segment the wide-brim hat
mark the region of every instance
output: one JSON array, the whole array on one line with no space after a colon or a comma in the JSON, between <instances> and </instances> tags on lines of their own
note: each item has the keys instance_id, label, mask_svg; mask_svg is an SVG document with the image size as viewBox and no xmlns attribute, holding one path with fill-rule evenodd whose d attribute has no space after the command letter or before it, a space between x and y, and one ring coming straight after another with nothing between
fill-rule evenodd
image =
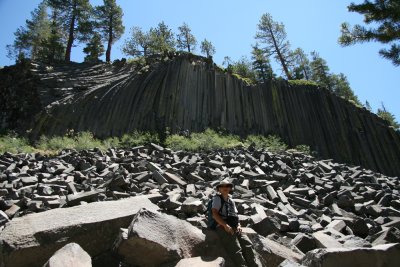
<instances>
[{"instance_id":1,"label":"wide-brim hat","mask_svg":"<svg viewBox=\"0 0 400 267\"><path fill-rule=\"evenodd\" d=\"M218 190L220 186L224 185L228 185L232 187L233 189L233 184L226 179L225 179L221 181L216 185L216 189Z\"/></svg>"}]
</instances>

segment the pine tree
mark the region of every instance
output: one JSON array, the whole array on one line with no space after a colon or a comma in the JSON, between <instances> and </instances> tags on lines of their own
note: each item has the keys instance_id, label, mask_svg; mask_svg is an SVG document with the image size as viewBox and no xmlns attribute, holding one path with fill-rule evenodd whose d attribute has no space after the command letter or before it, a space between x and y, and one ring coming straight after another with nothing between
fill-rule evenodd
<instances>
[{"instance_id":1,"label":"pine tree","mask_svg":"<svg viewBox=\"0 0 400 267\"><path fill-rule=\"evenodd\" d=\"M89 37L92 30L90 21L89 21L92 10L89 0L48 0L50 6L56 10L58 14L58 19L64 30L67 34L67 43L64 58L66 62L69 62L71 58L71 51L75 40L82 41L86 41Z\"/></svg>"},{"instance_id":2,"label":"pine tree","mask_svg":"<svg viewBox=\"0 0 400 267\"><path fill-rule=\"evenodd\" d=\"M364 15L364 22L368 25L373 25L373 27L367 28L366 26L358 25L352 27L347 23L343 23L341 26L341 35L338 42L344 46L348 46L357 43L376 41L386 44L391 44L390 49L381 49L379 52L381 56L392 61L395 66L400 66L400 0L376 0L372 1L366 0L362 4L357 4L351 3L348 7L349 12L356 12Z\"/></svg>"},{"instance_id":3,"label":"pine tree","mask_svg":"<svg viewBox=\"0 0 400 267\"><path fill-rule=\"evenodd\" d=\"M321 58L317 52L313 51L314 52L311 52L312 61L310 62L311 72L312 72L311 76L311 80L316 82L321 86L328 89L328 90L333 91L333 86L332 81L330 75L330 70L328 66L326 61L322 58Z\"/></svg>"},{"instance_id":4,"label":"pine tree","mask_svg":"<svg viewBox=\"0 0 400 267\"><path fill-rule=\"evenodd\" d=\"M347 100L350 101L359 106L363 106L362 105L358 98L355 94L353 90L351 88L347 78L343 73L341 73L337 75L336 74L332 74L330 78L332 81L333 92L337 95L342 97Z\"/></svg>"},{"instance_id":5,"label":"pine tree","mask_svg":"<svg viewBox=\"0 0 400 267\"><path fill-rule=\"evenodd\" d=\"M400 129L400 125L396 120L395 116L391 113L388 111L386 109L383 103L382 104L382 109L379 109L378 107L377 114L378 116L385 120L392 126L396 129L398 130Z\"/></svg>"},{"instance_id":6,"label":"pine tree","mask_svg":"<svg viewBox=\"0 0 400 267\"><path fill-rule=\"evenodd\" d=\"M240 76L240 77L249 79L251 83L257 82L256 81L256 75L254 71L253 72L252 64L249 59L245 57L241 57L238 61L234 62L231 66L232 73L234 73Z\"/></svg>"},{"instance_id":7,"label":"pine tree","mask_svg":"<svg viewBox=\"0 0 400 267\"><path fill-rule=\"evenodd\" d=\"M275 75L274 75L269 59L258 46L257 43L254 47L253 45L252 54L252 66L255 72L256 77L257 81L261 81L265 83L268 79L269 80L273 79Z\"/></svg>"},{"instance_id":8,"label":"pine tree","mask_svg":"<svg viewBox=\"0 0 400 267\"><path fill-rule=\"evenodd\" d=\"M216 53L215 48L211 42L206 39L204 39L201 43L201 52L206 55L206 57L210 58L211 57Z\"/></svg>"},{"instance_id":9,"label":"pine tree","mask_svg":"<svg viewBox=\"0 0 400 267\"><path fill-rule=\"evenodd\" d=\"M122 20L123 12L121 7L116 4L116 0L103 0L103 5L95 7L96 26L99 28L103 38L107 40L106 62L110 62L111 58L111 52L112 46L117 40L121 38L121 37L124 32L125 28L123 25Z\"/></svg>"},{"instance_id":10,"label":"pine tree","mask_svg":"<svg viewBox=\"0 0 400 267\"><path fill-rule=\"evenodd\" d=\"M255 38L265 45L263 49L269 58L273 54L277 62L279 62L288 80L292 80L292 76L289 70L289 67L291 63L290 43L287 39L287 36L284 25L281 23L275 22L270 14L267 13L262 16L258 25L258 31Z\"/></svg>"},{"instance_id":11,"label":"pine tree","mask_svg":"<svg viewBox=\"0 0 400 267\"><path fill-rule=\"evenodd\" d=\"M50 22L48 16L47 9L48 7L46 1L42 1L38 6L31 14L31 19L26 21L26 26L18 28L14 34L15 38L13 45L7 45L8 55L9 58L16 58L21 57L34 59L38 59L40 60L39 56L42 42L48 38L50 34Z\"/></svg>"},{"instance_id":12,"label":"pine tree","mask_svg":"<svg viewBox=\"0 0 400 267\"><path fill-rule=\"evenodd\" d=\"M102 43L102 39L100 34L98 32L94 32L92 38L83 50L83 52L88 56L85 56L84 61L87 62L98 62L100 57L104 54L104 47Z\"/></svg>"},{"instance_id":13,"label":"pine tree","mask_svg":"<svg viewBox=\"0 0 400 267\"><path fill-rule=\"evenodd\" d=\"M185 48L190 53L195 50L197 43L197 41L195 37L191 32L191 30L187 24L185 23L183 23L183 25L179 27L178 26L179 32L179 34L177 34L177 45L178 49L184 50Z\"/></svg>"},{"instance_id":14,"label":"pine tree","mask_svg":"<svg viewBox=\"0 0 400 267\"><path fill-rule=\"evenodd\" d=\"M150 52L151 54L150 47L151 40L150 33L148 32L143 32L141 28L137 27L133 27L130 32L131 32L131 37L130 38L125 40L124 44L122 47L122 52L126 55L136 57L136 56L140 56L142 55L146 57Z\"/></svg>"},{"instance_id":15,"label":"pine tree","mask_svg":"<svg viewBox=\"0 0 400 267\"><path fill-rule=\"evenodd\" d=\"M294 76L295 79L301 79L310 80L311 76L311 69L310 62L307 56L304 51L300 48L298 48L292 52L293 64L293 68L292 72Z\"/></svg>"},{"instance_id":16,"label":"pine tree","mask_svg":"<svg viewBox=\"0 0 400 267\"><path fill-rule=\"evenodd\" d=\"M43 40L41 44L40 57L44 62L53 63L57 61L62 61L64 57L65 51L64 38L62 34L62 29L58 17L58 12L55 8L51 8L52 12L51 16L50 35L47 39Z\"/></svg>"},{"instance_id":17,"label":"pine tree","mask_svg":"<svg viewBox=\"0 0 400 267\"><path fill-rule=\"evenodd\" d=\"M150 44L149 49L154 53L163 53L176 50L175 49L175 37L171 29L162 21L163 22L160 22L156 28L151 28L149 33L150 37Z\"/></svg>"}]
</instances>

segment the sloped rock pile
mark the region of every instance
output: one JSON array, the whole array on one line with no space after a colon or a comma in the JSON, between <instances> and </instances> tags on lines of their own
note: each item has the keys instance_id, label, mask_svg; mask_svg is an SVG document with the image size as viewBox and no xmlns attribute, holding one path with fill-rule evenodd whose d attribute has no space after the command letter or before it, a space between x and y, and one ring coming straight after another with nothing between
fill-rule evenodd
<instances>
[{"instance_id":1,"label":"sloped rock pile","mask_svg":"<svg viewBox=\"0 0 400 267\"><path fill-rule=\"evenodd\" d=\"M168 218L156 219L166 226L175 219L181 221L178 225L205 231L206 225L205 207L213 194L215 185L222 179L230 179L235 185L233 196L237 204L242 226L250 228L248 233L266 265L293 264L302 260L306 266L331 266L323 263L345 254L350 256L343 257L343 266L352 259L352 255L369 255L373 252L385 258L399 250L398 246L388 244L400 242L400 182L398 177L390 177L358 167L352 167L329 160L318 160L308 155L292 150L280 153L273 153L251 147L200 153L173 151L154 144L127 149L110 149L105 152L99 150L77 151L67 150L54 157L44 157L38 154L0 155L0 223L3 230L0 237L6 244L18 229L17 224L24 225L23 220L32 221L38 216L50 214L47 210L61 208L76 209L77 213L80 208L111 200L144 198L151 199ZM113 250L122 257L133 246L146 246L158 238L146 236L146 242L140 241L141 233L148 234L143 218L155 218L151 211L137 213L139 208L156 209L140 200L136 210L119 216L125 220L120 221L105 243L116 238L115 229L122 228ZM156 246L164 258L155 264L152 258L142 261L126 260L139 266L156 266L160 264L185 258L205 256L200 250L177 248L175 253L168 249L164 252L163 248L171 246L171 240L165 240ZM67 243L77 242L93 257L105 251L94 251L90 249L90 242L84 243L80 237L70 238L63 237L64 241L42 255L46 261L55 251ZM193 244L202 244L206 239L200 230L193 230ZM158 236L179 236L166 227ZM28 243L14 243L11 247L17 252ZM215 262L219 267L225 260L214 258L207 263ZM204 262L203 258L193 258L194 262ZM226 262L229 267L229 256L225 256ZM40 231L49 232L53 231L46 228ZM70 231L64 231L66 236L71 235ZM77 226L82 219L76 218ZM386 266L390 266L390 256ZM57 240L57 235L51 239Z\"/></svg>"}]
</instances>

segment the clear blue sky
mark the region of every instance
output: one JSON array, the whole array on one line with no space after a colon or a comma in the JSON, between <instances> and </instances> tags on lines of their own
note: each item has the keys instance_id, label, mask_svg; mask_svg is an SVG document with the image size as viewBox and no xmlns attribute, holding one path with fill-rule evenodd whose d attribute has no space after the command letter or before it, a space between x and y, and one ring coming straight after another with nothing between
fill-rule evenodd
<instances>
[{"instance_id":1,"label":"clear blue sky","mask_svg":"<svg viewBox=\"0 0 400 267\"><path fill-rule=\"evenodd\" d=\"M123 57L119 49L132 26L139 26L146 30L157 25L162 20L175 31L184 22L188 23L198 40L208 39L215 45L217 53L214 57L216 64L221 64L225 56L230 56L234 61L244 55L249 56L259 20L263 13L269 12L276 21L284 22L293 49L299 46L308 53L315 50L326 60L332 72L336 73L343 72L348 78L353 89L361 102L369 101L374 111L384 102L387 109L396 116L397 121L400 121L400 67L396 67L378 55L378 50L383 46L378 43L367 43L343 48L337 42L340 31L340 24L345 21L352 23L362 23L363 17L356 13L347 12L347 6L351 1L343 0L339 1L303 0L241 0L210 0L194 1L172 0L117 0L124 10L124 22L126 29L125 35L113 46L112 59ZM30 18L30 13L38 4L41 0L0 0L0 25L2 25L0 43L0 66L14 64L6 56L5 46L13 41L13 34L18 27L24 25L26 19ZM72 49L72 60L81 62L83 58L82 47L77 46ZM101 4L102 0L90 0L93 5ZM364 1L357 0L353 2L359 3Z\"/></svg>"}]
</instances>

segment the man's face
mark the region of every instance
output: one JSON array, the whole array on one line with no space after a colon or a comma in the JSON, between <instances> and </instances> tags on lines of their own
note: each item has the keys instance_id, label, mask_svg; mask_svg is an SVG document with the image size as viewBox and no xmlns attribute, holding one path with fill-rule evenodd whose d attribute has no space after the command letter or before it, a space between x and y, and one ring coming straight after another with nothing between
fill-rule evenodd
<instances>
[{"instance_id":1,"label":"man's face","mask_svg":"<svg viewBox=\"0 0 400 267\"><path fill-rule=\"evenodd\" d=\"M222 194L229 194L232 188L232 186L230 185L223 185L219 186L219 192Z\"/></svg>"}]
</instances>

